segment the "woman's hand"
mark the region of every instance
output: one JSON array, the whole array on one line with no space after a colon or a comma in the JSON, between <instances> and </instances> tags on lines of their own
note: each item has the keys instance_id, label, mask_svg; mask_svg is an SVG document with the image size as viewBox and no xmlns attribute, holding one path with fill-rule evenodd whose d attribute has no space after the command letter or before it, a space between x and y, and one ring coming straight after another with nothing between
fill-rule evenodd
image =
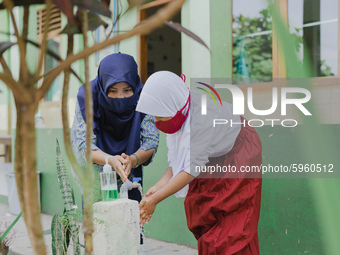
<instances>
[{"instance_id":1,"label":"woman's hand","mask_svg":"<svg viewBox=\"0 0 340 255\"><path fill-rule=\"evenodd\" d=\"M154 212L157 204L151 195L142 199L139 206L140 210L140 224L141 228L143 226L145 222L148 223Z\"/></svg>"},{"instance_id":2,"label":"woman's hand","mask_svg":"<svg viewBox=\"0 0 340 255\"><path fill-rule=\"evenodd\" d=\"M136 158L134 156L132 157L124 153L121 154L121 155L126 161L127 162L123 165L123 169L126 175L129 176L130 173L132 168L137 164L137 160L135 160Z\"/></svg>"},{"instance_id":3,"label":"woman's hand","mask_svg":"<svg viewBox=\"0 0 340 255\"><path fill-rule=\"evenodd\" d=\"M125 173L123 165L127 163L127 160L125 159L121 156L116 155L116 156L109 157L108 162L115 170L116 172L120 177L123 182L129 181L128 180L128 175Z\"/></svg>"}]
</instances>

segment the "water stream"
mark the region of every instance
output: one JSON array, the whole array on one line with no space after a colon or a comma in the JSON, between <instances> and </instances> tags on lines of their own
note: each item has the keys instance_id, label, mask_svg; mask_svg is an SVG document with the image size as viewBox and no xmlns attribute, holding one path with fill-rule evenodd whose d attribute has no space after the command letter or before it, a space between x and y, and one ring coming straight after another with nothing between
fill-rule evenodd
<instances>
[{"instance_id":1,"label":"water stream","mask_svg":"<svg viewBox=\"0 0 340 255\"><path fill-rule=\"evenodd\" d=\"M141 245L140 246L140 253L138 254L143 255L147 255L148 253L148 246L146 242L144 231L144 228L142 227L140 227L140 234L143 240L143 244ZM142 186L137 182L133 182L134 186L138 186L137 187L141 195L142 200L143 198L143 193Z\"/></svg>"},{"instance_id":2,"label":"water stream","mask_svg":"<svg viewBox=\"0 0 340 255\"><path fill-rule=\"evenodd\" d=\"M137 187L141 195L142 200L143 198L143 193L141 184L139 184L139 183L135 181L134 183L133 181L134 186L138 186Z\"/></svg>"}]
</instances>

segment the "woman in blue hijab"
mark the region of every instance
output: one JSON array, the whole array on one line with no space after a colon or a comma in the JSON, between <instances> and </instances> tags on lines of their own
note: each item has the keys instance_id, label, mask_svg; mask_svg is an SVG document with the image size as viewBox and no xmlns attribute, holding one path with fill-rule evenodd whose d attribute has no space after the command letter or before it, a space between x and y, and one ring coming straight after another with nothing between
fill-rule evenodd
<instances>
[{"instance_id":1,"label":"woman in blue hijab","mask_svg":"<svg viewBox=\"0 0 340 255\"><path fill-rule=\"evenodd\" d=\"M92 150L93 162L98 165L99 172L102 172L102 167L105 163L105 156L111 156L108 163L114 168L122 181L124 182L128 179L142 183L142 165L149 164L158 147L159 133L156 127L152 116L139 113L135 111L136 106L143 86L138 75L137 65L132 56L120 53L107 55L100 63L97 77L91 81L93 100L93 112L94 118L92 140ZM78 161L82 166L86 166L86 159L85 155L86 145L86 127L85 90L84 85L80 87L77 97L77 101L74 120L71 133L73 150L76 155ZM129 198L139 201L141 200L141 196L137 189L133 189L129 194ZM123 182L118 182L119 186Z\"/></svg>"}]
</instances>

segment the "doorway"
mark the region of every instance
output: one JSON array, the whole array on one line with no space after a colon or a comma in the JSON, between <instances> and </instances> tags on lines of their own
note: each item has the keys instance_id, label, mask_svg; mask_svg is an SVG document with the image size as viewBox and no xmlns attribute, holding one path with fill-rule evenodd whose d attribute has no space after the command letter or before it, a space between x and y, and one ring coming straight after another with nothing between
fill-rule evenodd
<instances>
[{"instance_id":1,"label":"doorway","mask_svg":"<svg viewBox=\"0 0 340 255\"><path fill-rule=\"evenodd\" d=\"M165 70L173 72L178 75L181 75L182 66L181 63L181 33L165 25L163 27L159 28L146 36L140 36L139 40L138 55L138 65L142 83L144 84L148 77L155 72ZM154 1L149 4L142 5L140 9L140 21L144 20L151 16L164 6L164 1L160 0L158 1ZM181 23L181 13L179 13L173 17L172 22Z\"/></svg>"}]
</instances>

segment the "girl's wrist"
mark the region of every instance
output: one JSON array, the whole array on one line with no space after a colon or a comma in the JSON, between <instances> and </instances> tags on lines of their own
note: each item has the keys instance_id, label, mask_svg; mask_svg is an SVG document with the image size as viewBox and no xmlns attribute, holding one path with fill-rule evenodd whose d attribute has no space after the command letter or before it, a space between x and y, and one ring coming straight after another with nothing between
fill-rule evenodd
<instances>
[{"instance_id":1,"label":"girl's wrist","mask_svg":"<svg viewBox=\"0 0 340 255\"><path fill-rule=\"evenodd\" d=\"M157 205L157 204L163 200L163 199L160 198L158 193L157 192L153 193L150 197L150 199L153 203Z\"/></svg>"}]
</instances>

